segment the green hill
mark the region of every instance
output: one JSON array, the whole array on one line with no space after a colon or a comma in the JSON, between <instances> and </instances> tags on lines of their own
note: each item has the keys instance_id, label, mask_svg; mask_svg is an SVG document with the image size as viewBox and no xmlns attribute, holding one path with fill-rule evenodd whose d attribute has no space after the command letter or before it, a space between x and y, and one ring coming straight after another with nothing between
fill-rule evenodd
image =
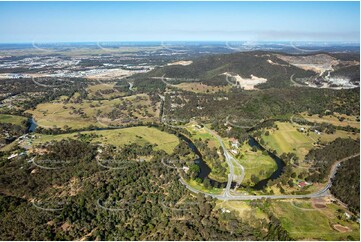
<instances>
[{"instance_id":1,"label":"green hill","mask_svg":"<svg viewBox=\"0 0 361 242\"><path fill-rule=\"evenodd\" d=\"M182 78L197 79L201 82L208 85L227 85L226 79L224 73L231 73L235 75L239 75L243 78L249 78L253 75L258 77L265 78L269 81L259 85L260 88L277 87L290 86L290 76L294 74L297 77L308 77L316 74L311 71L307 71L294 66L292 66L278 58L275 53L260 51L254 51L252 52L244 52L231 54L209 55L194 59L190 65L172 65L159 67L147 73L134 76L136 78L160 77L164 75L168 78Z\"/></svg>"}]
</instances>

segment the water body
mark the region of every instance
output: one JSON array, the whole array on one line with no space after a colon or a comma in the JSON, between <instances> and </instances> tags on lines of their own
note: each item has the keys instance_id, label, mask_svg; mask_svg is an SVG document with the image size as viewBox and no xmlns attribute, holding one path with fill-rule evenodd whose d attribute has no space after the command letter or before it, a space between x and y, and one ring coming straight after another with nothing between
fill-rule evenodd
<instances>
[{"instance_id":1,"label":"water body","mask_svg":"<svg viewBox=\"0 0 361 242\"><path fill-rule=\"evenodd\" d=\"M283 169L285 165L285 164L281 159L271 152L263 148L254 138L250 136L249 141L249 145L252 147L257 147L257 149L259 149L263 151L266 151L271 158L276 162L277 166L277 170L272 173L270 177L267 178L260 181L252 187L252 189L257 190L262 190L266 187L269 180L273 180L278 178L283 173Z\"/></svg>"},{"instance_id":2,"label":"water body","mask_svg":"<svg viewBox=\"0 0 361 242\"><path fill-rule=\"evenodd\" d=\"M181 134L177 134L177 136L186 142L191 149L199 158L194 161L200 168L200 171L197 178L203 179L207 178L210 180L210 184L214 187L223 188L227 186L227 182L219 182L212 179L208 177L211 171L210 167L205 163L200 152L191 140L185 136ZM274 159L277 165L277 170L269 177L260 181L252 187L255 190L262 190L266 187L269 180L273 180L277 178L282 174L285 163L278 157L272 153L266 150L269 156ZM34 132L37 126L34 117L28 120L30 124L27 132ZM263 151L265 150L254 138L250 136L249 143L251 147L255 146L259 149ZM122 126L114 126L112 127L96 128L93 130L107 130L127 128ZM231 187L232 189L236 187L237 183L232 181ZM138 126L143 126L142 124Z\"/></svg>"},{"instance_id":3,"label":"water body","mask_svg":"<svg viewBox=\"0 0 361 242\"><path fill-rule=\"evenodd\" d=\"M37 125L34 118L32 117L31 117L28 122L28 133L33 132L34 132L37 126Z\"/></svg>"},{"instance_id":4,"label":"water body","mask_svg":"<svg viewBox=\"0 0 361 242\"><path fill-rule=\"evenodd\" d=\"M219 182L209 178L209 175L211 171L211 169L204 161L201 154L197 148L191 140L185 136L180 134L178 134L178 138L179 137L186 142L191 149L199 158L194 161L200 168L200 171L197 178L199 178L203 180L207 177L210 181L211 186L214 187L221 188L226 187L227 183L228 182ZM231 187L232 188L234 188L236 186L236 182L232 182Z\"/></svg>"}]
</instances>

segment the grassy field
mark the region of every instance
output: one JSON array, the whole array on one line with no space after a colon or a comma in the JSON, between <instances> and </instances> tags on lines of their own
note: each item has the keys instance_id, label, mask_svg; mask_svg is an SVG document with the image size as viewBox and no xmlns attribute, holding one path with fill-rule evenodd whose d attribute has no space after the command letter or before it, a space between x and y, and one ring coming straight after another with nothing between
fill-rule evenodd
<instances>
[{"instance_id":1,"label":"grassy field","mask_svg":"<svg viewBox=\"0 0 361 242\"><path fill-rule=\"evenodd\" d=\"M243 142L245 143L241 144L239 149L236 150L240 153L237 155L232 155L236 158L237 162L243 166L245 171L245 175L242 184L255 185L251 180L251 176L254 175L260 180L264 179L268 177L277 169L277 165L275 161L268 155L259 150L255 152L251 150L251 146L247 142ZM236 168L238 166L235 166L235 175L240 175L241 170Z\"/></svg>"},{"instance_id":2,"label":"grassy field","mask_svg":"<svg viewBox=\"0 0 361 242\"><path fill-rule=\"evenodd\" d=\"M96 134L100 136L93 139L92 142L99 142L105 144L111 144L117 146L121 146L126 144L135 143L142 145L147 142L157 145L156 150L163 150L170 154L179 143L178 138L174 135L163 132L157 129L143 126L139 126L137 127L133 127L121 129L109 130L89 131L79 132L82 134ZM79 133L77 132L73 133L56 135L42 135L37 134L33 144L38 144L54 140L59 140L69 138L74 138Z\"/></svg>"},{"instance_id":3,"label":"grassy field","mask_svg":"<svg viewBox=\"0 0 361 242\"><path fill-rule=\"evenodd\" d=\"M13 142L8 144L1 148L0 147L0 151L8 152L12 150L17 146L17 142L15 141Z\"/></svg>"},{"instance_id":4,"label":"grassy field","mask_svg":"<svg viewBox=\"0 0 361 242\"><path fill-rule=\"evenodd\" d=\"M320 123L324 123L322 122L333 124L331 125L340 126L344 126L344 127L349 125L349 126L357 128L360 128L360 123L355 116L349 116L342 114L335 113L332 115L327 115L320 117L317 115L312 115L310 116L305 113L301 113L301 116L305 119L311 122ZM339 117L341 118L341 117L345 119L342 121L339 120Z\"/></svg>"},{"instance_id":5,"label":"grassy field","mask_svg":"<svg viewBox=\"0 0 361 242\"><path fill-rule=\"evenodd\" d=\"M333 134L329 134L323 133L320 135L318 135L314 133L310 134L310 137L314 138L312 139L316 139L320 138L320 141L324 143L327 143L332 141L339 137L342 138L347 138L358 139L360 136L360 134L358 133L355 134L348 132L340 130L335 130L337 131Z\"/></svg>"},{"instance_id":6,"label":"grassy field","mask_svg":"<svg viewBox=\"0 0 361 242\"><path fill-rule=\"evenodd\" d=\"M25 117L15 115L1 114L0 115L0 123L9 123L17 125L23 125L23 121L25 121L28 119Z\"/></svg>"},{"instance_id":7,"label":"grassy field","mask_svg":"<svg viewBox=\"0 0 361 242\"><path fill-rule=\"evenodd\" d=\"M159 114L159 103L152 105L149 96L145 94L142 94L108 100L83 100L80 102L76 100L77 98L76 93L70 100L69 102L64 102L65 96L56 101L52 102L39 104L35 110L28 110L27 112L33 115L38 125L45 128L49 128L58 127L63 128L67 126L71 128L83 128L92 125L100 127L105 127L111 125L119 125L123 123L128 119L135 120L150 121L154 121L158 120ZM117 112L115 120L110 119L109 115L114 112Z\"/></svg>"},{"instance_id":8,"label":"grassy field","mask_svg":"<svg viewBox=\"0 0 361 242\"><path fill-rule=\"evenodd\" d=\"M354 139L358 138L360 134L355 134L349 133L345 131L338 130L333 134L320 133L322 135L318 135L311 131L308 137L306 133L299 132L297 129L300 128L288 122L275 122L279 129L267 129L271 133L267 137L263 131L262 139L266 142L266 147L276 150L278 155L291 152L296 154L299 159L302 161L309 151L309 150L313 148L318 139L322 142L327 143L332 141L336 139L337 137L346 138L350 137ZM302 125L306 130L309 126Z\"/></svg>"},{"instance_id":9,"label":"grassy field","mask_svg":"<svg viewBox=\"0 0 361 242\"><path fill-rule=\"evenodd\" d=\"M296 127L294 127L291 123L275 122L279 129L280 130L270 130L270 136L262 135L263 140L266 142L266 146L276 150L279 155L283 153L287 153L291 152L295 153L299 158L303 159L309 150L313 148L313 144L315 141L310 137L298 131Z\"/></svg>"},{"instance_id":10,"label":"grassy field","mask_svg":"<svg viewBox=\"0 0 361 242\"><path fill-rule=\"evenodd\" d=\"M203 184L200 184L195 181L196 180L190 180L186 182L188 183L187 184L196 189L204 192L216 195L219 195L223 193L223 189L217 188L206 189Z\"/></svg>"},{"instance_id":11,"label":"grassy field","mask_svg":"<svg viewBox=\"0 0 361 242\"><path fill-rule=\"evenodd\" d=\"M195 122L190 122L189 124L185 125L185 127L191 134L193 140L197 140L201 139L202 141L209 140L208 145L210 148L217 147L217 149L220 145L218 140L211 134L206 130L203 128L197 127L197 123Z\"/></svg>"},{"instance_id":12,"label":"grassy field","mask_svg":"<svg viewBox=\"0 0 361 242\"><path fill-rule=\"evenodd\" d=\"M249 205L249 201L223 201L217 200L216 207L216 209L221 209L223 208L231 211L235 211L238 215L240 217L244 220L251 222L255 219L266 219L267 215L264 213L258 208L254 208Z\"/></svg>"},{"instance_id":13,"label":"grassy field","mask_svg":"<svg viewBox=\"0 0 361 242\"><path fill-rule=\"evenodd\" d=\"M108 99L112 99L123 96L127 93L124 93L117 91L114 89L116 82L111 82L109 83L102 83L94 85L92 85L87 88L88 94L88 98L90 99L97 98ZM111 93L107 93L105 92L110 90L115 90L115 91ZM96 94L99 90L100 96L96 95Z\"/></svg>"},{"instance_id":14,"label":"grassy field","mask_svg":"<svg viewBox=\"0 0 361 242\"><path fill-rule=\"evenodd\" d=\"M190 137L193 141L201 139L202 141L203 142L208 139L208 144L207 142L208 147L212 149L214 147L218 149L220 146L220 144L217 138L210 133L204 128L201 128L199 125L198 127L196 122L190 122L189 124L185 125L185 129L189 131L191 133L191 137ZM209 173L209 178L221 182L225 182L227 181L227 177L223 175L218 175L211 171L210 175ZM229 169L229 168L226 162L222 162L221 165L227 169ZM208 166L212 169L212 164L205 159L204 161L206 162Z\"/></svg>"},{"instance_id":15,"label":"grassy field","mask_svg":"<svg viewBox=\"0 0 361 242\"><path fill-rule=\"evenodd\" d=\"M230 86L209 86L201 83L193 82L184 82L174 86L176 87L183 90L198 93L213 93L221 91L228 91L230 88Z\"/></svg>"},{"instance_id":16,"label":"grassy field","mask_svg":"<svg viewBox=\"0 0 361 242\"><path fill-rule=\"evenodd\" d=\"M275 214L280 220L284 228L290 233L291 237L297 240L347 240L347 236L352 236L354 240L359 240L360 236L359 234L360 230L358 224L346 219L337 219L337 209L342 208L339 206L331 203L325 205L328 207L321 209L313 209L310 200L297 200L296 202L292 201L274 201L272 205L272 209ZM346 232L342 233L336 230L331 226L335 224L340 224L353 230L350 232Z\"/></svg>"}]
</instances>

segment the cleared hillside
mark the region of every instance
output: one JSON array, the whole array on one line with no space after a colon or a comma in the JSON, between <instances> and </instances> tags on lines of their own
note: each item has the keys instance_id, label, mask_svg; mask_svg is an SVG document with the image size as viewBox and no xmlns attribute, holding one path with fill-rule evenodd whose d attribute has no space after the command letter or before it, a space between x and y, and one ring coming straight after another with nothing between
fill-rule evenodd
<instances>
[{"instance_id":1,"label":"cleared hillside","mask_svg":"<svg viewBox=\"0 0 361 242\"><path fill-rule=\"evenodd\" d=\"M246 52L230 54L215 55L203 56L204 57L194 59L192 63L188 65L170 65L157 68L148 73L134 76L135 78L158 77L164 76L168 78L198 79L201 82L208 85L227 85L226 77L225 73L231 73L235 76L238 75L244 78L250 78L254 76L267 79L267 82L258 85L259 88L290 86L290 79L291 75L295 75L295 77L309 77L316 74L312 71L309 71L293 66L277 57L276 54L262 51L257 51L255 52Z\"/></svg>"}]
</instances>

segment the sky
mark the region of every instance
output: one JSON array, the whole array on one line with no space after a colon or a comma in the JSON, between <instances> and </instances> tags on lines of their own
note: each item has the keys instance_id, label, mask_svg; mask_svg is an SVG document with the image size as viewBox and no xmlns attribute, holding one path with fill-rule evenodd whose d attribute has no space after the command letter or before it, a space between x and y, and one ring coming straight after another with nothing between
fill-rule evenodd
<instances>
[{"instance_id":1,"label":"sky","mask_svg":"<svg viewBox=\"0 0 361 242\"><path fill-rule=\"evenodd\" d=\"M4 43L57 42L118 41L327 41L360 42L360 2L0 2L0 42Z\"/></svg>"}]
</instances>

